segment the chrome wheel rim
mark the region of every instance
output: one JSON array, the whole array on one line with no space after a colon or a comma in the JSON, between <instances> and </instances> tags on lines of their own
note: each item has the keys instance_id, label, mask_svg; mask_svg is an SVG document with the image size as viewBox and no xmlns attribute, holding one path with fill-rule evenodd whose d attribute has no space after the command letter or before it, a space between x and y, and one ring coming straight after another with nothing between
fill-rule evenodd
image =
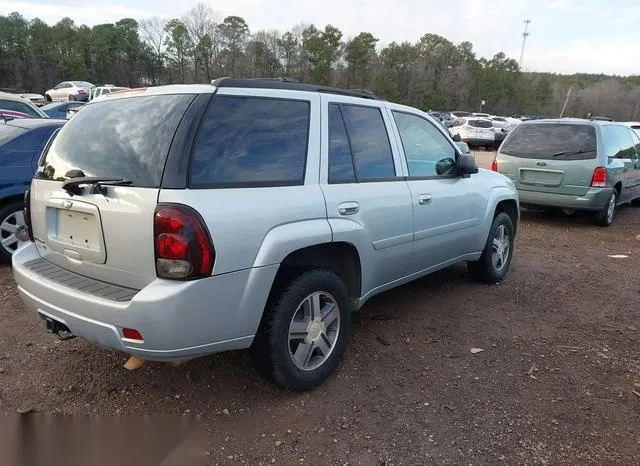
<instances>
[{"instance_id":1,"label":"chrome wheel rim","mask_svg":"<svg viewBox=\"0 0 640 466\"><path fill-rule=\"evenodd\" d=\"M609 202L607 213L607 219L609 223L612 221L615 209L616 203L616 194L614 193L613 192Z\"/></svg>"},{"instance_id":2,"label":"chrome wheel rim","mask_svg":"<svg viewBox=\"0 0 640 466\"><path fill-rule=\"evenodd\" d=\"M11 254L17 249L19 242L16 236L16 232L20 226L25 225L23 212L21 210L13 213L4 218L0 224L0 245L3 250Z\"/></svg>"},{"instance_id":3,"label":"chrome wheel rim","mask_svg":"<svg viewBox=\"0 0 640 466\"><path fill-rule=\"evenodd\" d=\"M509 257L510 251L510 240L509 233L504 225L500 225L494 235L492 243L492 252L491 257L493 266L496 271L500 271L505 267Z\"/></svg>"},{"instance_id":4,"label":"chrome wheel rim","mask_svg":"<svg viewBox=\"0 0 640 466\"><path fill-rule=\"evenodd\" d=\"M326 292L314 292L306 297L298 306L290 322L288 334L288 342L289 354L294 365L299 369L305 371L315 370L327 361L335 346L340 330L340 311L336 299L330 294Z\"/></svg>"}]
</instances>

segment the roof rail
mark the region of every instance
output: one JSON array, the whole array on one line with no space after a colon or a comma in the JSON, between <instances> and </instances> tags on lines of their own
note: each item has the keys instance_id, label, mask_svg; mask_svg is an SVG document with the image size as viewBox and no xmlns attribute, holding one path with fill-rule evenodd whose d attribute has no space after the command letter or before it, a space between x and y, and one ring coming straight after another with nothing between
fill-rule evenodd
<instances>
[{"instance_id":1,"label":"roof rail","mask_svg":"<svg viewBox=\"0 0 640 466\"><path fill-rule=\"evenodd\" d=\"M227 77L222 77L211 81L211 85L219 87L253 88L272 89L295 90L301 91L327 93L357 97L369 99L382 100L371 91L360 89L347 89L303 83L299 82L293 78L288 77L268 78L261 78L239 79Z\"/></svg>"}]
</instances>

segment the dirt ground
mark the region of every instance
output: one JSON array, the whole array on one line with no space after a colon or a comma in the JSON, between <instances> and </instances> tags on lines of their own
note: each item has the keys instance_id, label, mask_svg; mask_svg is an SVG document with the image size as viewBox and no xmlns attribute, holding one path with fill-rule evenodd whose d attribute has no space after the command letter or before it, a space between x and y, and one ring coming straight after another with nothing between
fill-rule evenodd
<instances>
[{"instance_id":1,"label":"dirt ground","mask_svg":"<svg viewBox=\"0 0 640 466\"><path fill-rule=\"evenodd\" d=\"M176 368L153 362L132 373L122 368L125 356L98 349L78 339L61 342L46 333L38 319L24 311L8 267L0 267L0 415L32 410L34 417L52 413L94 415L173 415L179 419L197 419L197 425L165 460L164 464L360 464L364 465L461 464L640 464L640 350L637 342L640 336L640 243L634 239L640 231L640 208L621 208L613 228L594 227L589 216L552 216L524 211L511 270L503 284L487 286L472 282L461 264L372 299L355 321L344 363L333 377L315 391L297 395L276 390L255 375L246 352L227 353L195 360ZM473 355L472 347L484 350Z\"/></svg>"}]
</instances>

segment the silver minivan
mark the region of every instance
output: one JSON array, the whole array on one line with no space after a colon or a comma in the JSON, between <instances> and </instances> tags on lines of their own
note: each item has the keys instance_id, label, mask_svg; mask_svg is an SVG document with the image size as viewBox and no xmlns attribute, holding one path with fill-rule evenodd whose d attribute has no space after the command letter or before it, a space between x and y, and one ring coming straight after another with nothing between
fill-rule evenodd
<instances>
[{"instance_id":1,"label":"silver minivan","mask_svg":"<svg viewBox=\"0 0 640 466\"><path fill-rule=\"evenodd\" d=\"M640 197L640 137L627 126L613 122L581 119L528 120L513 129L502 144L494 160L492 169L510 177L516 185L522 205L593 211L598 225L608 226L613 223L616 207L625 203L637 204Z\"/></svg>"}]
</instances>

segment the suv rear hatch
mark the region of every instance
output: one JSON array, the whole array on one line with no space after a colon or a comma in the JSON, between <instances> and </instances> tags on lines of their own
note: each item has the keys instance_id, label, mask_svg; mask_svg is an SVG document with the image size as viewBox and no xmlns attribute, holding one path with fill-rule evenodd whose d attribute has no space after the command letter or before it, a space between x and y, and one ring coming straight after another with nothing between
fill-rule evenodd
<instances>
[{"instance_id":1,"label":"suv rear hatch","mask_svg":"<svg viewBox=\"0 0 640 466\"><path fill-rule=\"evenodd\" d=\"M512 179L519 190L544 192L580 196L586 194L591 184L592 177L597 166L597 143L595 127L591 124L560 122L520 124L512 130L502 145L496 158L498 171Z\"/></svg>"},{"instance_id":2,"label":"suv rear hatch","mask_svg":"<svg viewBox=\"0 0 640 466\"><path fill-rule=\"evenodd\" d=\"M133 288L142 288L156 278L154 247L153 220L165 164L174 135L183 116L195 96L191 94L149 95L142 95L97 102L88 105L63 127L44 153L31 187L31 215L33 235L40 254L43 258L68 270L107 282ZM63 188L64 182L83 177L107 180L103 183L96 182Z\"/></svg>"},{"instance_id":3,"label":"suv rear hatch","mask_svg":"<svg viewBox=\"0 0 640 466\"><path fill-rule=\"evenodd\" d=\"M467 132L473 138L483 140L487 140L491 141L494 139L495 135L493 124L490 120L484 119L469 119L468 124L472 129Z\"/></svg>"}]
</instances>

